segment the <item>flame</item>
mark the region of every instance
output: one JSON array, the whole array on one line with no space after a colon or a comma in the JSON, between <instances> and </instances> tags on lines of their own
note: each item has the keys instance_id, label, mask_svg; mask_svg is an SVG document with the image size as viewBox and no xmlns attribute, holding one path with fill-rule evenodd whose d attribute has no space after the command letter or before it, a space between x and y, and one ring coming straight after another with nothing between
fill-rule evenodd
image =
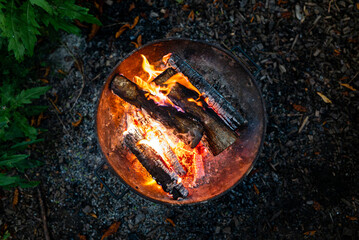
<instances>
[{"instance_id":1,"label":"flame","mask_svg":"<svg viewBox=\"0 0 359 240\"><path fill-rule=\"evenodd\" d=\"M148 76L147 82L150 82L156 77L164 71L162 70L156 70L153 65L150 64L145 56L141 54L141 56L143 59L142 67L144 71L148 73L149 77Z\"/></svg>"},{"instance_id":2,"label":"flame","mask_svg":"<svg viewBox=\"0 0 359 240\"><path fill-rule=\"evenodd\" d=\"M131 108L127 113L127 129L124 133L124 135L136 129L140 131L144 138L137 143L138 145L145 144L154 149L161 157L164 164L169 168L173 168L165 150L165 142L171 149L176 156L180 164L187 173L178 179L178 183L182 183L189 187L195 187L197 185L197 180L204 176L203 158L208 154L207 148L200 142L196 148L192 149L179 139L169 130L160 123L148 116L146 112L139 109L135 109ZM182 85L198 94L198 99L188 98L187 101L196 103L198 106L203 107L203 103L201 99L202 94L190 82L187 77L181 73L177 73L167 80L161 87L152 82L156 77L166 70L167 67L156 67L150 64L145 56L141 55L143 60L142 65L143 71L148 75L147 80L136 75L132 81L142 90L146 92L145 97L154 101L159 105L171 106L180 111L185 112L181 108L175 105L167 96L175 85L177 83ZM166 64L172 53L163 56L162 61ZM146 182L145 185L151 185L155 183L153 179Z\"/></svg>"}]
</instances>

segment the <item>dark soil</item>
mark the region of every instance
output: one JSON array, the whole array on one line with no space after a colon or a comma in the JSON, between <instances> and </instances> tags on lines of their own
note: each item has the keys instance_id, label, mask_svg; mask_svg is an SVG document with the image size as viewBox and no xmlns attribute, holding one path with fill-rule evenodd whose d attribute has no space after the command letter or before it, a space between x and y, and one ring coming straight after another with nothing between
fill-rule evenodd
<instances>
[{"instance_id":1,"label":"dark soil","mask_svg":"<svg viewBox=\"0 0 359 240\"><path fill-rule=\"evenodd\" d=\"M359 104L358 92L341 85L346 84L359 90L359 5L351 0L335 1L328 0L307 2L265 0L261 1L135 1L135 8L129 12L131 1L109 1L103 4L103 14L99 17L104 24L91 41L87 42L86 37L64 36L62 40L66 44L53 52L50 58L52 63L50 83L53 87L47 97L53 99L58 95L57 105L62 113L58 113L51 104L41 127L50 130L42 135L47 140L32 151L33 156L45 162L44 166L27 172L28 177L42 181L40 186L47 211L47 221L52 239L79 239L79 235L85 235L87 239L99 239L113 222L121 222L118 231L107 239L300 239L305 238L328 239L359 239L359 233L359 166L358 162ZM106 77L117 63L134 49L133 43L140 34L143 44L153 40L171 37L183 37L210 41L231 49L239 45L263 69L257 79L265 99L268 118L268 126L263 150L250 175L229 193L205 204L180 207L171 207L153 203L131 192L117 202L101 185L93 173L103 159L97 143L94 124L98 97ZM7 225L13 239L44 239L38 195L36 189L20 189L20 202L12 208L13 190L0 192L0 227ZM125 188L110 171L103 171L104 179L117 191ZM126 30L118 39L114 35L126 21L131 24L136 16L141 16L138 24L131 30ZM82 114L83 120L78 127L71 126L78 118L77 112ZM333 103L325 103L317 92L324 94ZM195 15L193 21L188 17L192 9ZM84 34L89 34L89 30L84 29ZM83 75L80 70L83 64Z\"/></svg>"}]
</instances>

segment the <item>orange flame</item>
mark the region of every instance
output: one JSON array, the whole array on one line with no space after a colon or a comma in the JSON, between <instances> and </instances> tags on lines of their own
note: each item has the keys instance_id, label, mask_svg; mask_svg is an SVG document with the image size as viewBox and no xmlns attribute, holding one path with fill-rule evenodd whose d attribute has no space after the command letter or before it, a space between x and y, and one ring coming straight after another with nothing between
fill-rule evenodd
<instances>
[{"instance_id":1,"label":"orange flame","mask_svg":"<svg viewBox=\"0 0 359 240\"><path fill-rule=\"evenodd\" d=\"M208 153L207 149L201 142L194 150L189 147L161 124L140 111L132 109L128 114L131 118L128 122L127 130L124 134L134 128L138 128L143 135L144 139L139 141L137 144L145 144L151 147L161 156L164 163L168 168L173 168L168 158L164 149L164 141L168 144L178 159L179 162L186 171L187 173L183 176L178 181L183 183L189 187L193 187L197 185L197 180L204 176L203 159ZM203 107L203 104L200 100L202 94L190 82L187 77L181 73L177 73L165 82L161 87L151 82L167 68L161 66L159 71L154 65L151 65L145 56L141 55L143 60L142 65L143 70L147 73L148 78L144 79L136 75L132 81L141 89L146 92L145 96L149 99L155 101L158 105L162 105L175 107L179 111L185 112L173 103L167 96L175 84L177 83L182 85L198 94L198 99L189 98L188 101L195 102L198 106ZM165 55L161 60L166 64L172 53ZM151 180L146 183L147 186L155 183L155 182ZM146 123L141 122L138 118L146 119Z\"/></svg>"}]
</instances>

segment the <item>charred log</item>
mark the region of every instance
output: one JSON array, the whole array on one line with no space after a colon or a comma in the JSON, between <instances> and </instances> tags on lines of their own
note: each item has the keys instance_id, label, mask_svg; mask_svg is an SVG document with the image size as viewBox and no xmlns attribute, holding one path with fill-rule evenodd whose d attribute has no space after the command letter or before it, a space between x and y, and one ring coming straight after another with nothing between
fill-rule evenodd
<instances>
[{"instance_id":1,"label":"charred log","mask_svg":"<svg viewBox=\"0 0 359 240\"><path fill-rule=\"evenodd\" d=\"M179 177L172 171L165 166L161 157L155 150L145 143L140 142L143 138L139 131L133 128L129 130L125 137L124 141L126 145L137 158L144 167L151 175L155 179L158 184L162 186L163 190L173 195L174 200L180 197L185 198L188 194L188 192L180 182L179 184Z\"/></svg>"},{"instance_id":2,"label":"charred log","mask_svg":"<svg viewBox=\"0 0 359 240\"><path fill-rule=\"evenodd\" d=\"M209 106L215 110L218 115L232 130L236 130L244 127L248 123L244 118L227 100L215 89L204 79L202 75L195 70L184 60L177 55L176 54L172 54L168 61L167 65L168 64L173 67L179 72L183 73L196 88L202 93L204 93L203 97L208 99L207 102Z\"/></svg>"},{"instance_id":3,"label":"charred log","mask_svg":"<svg viewBox=\"0 0 359 240\"><path fill-rule=\"evenodd\" d=\"M215 156L219 154L226 149L235 142L238 136L225 124L221 120L213 109L207 107L205 102L200 102L202 106L198 105L198 102L192 101L188 101L188 99L197 99L199 94L177 83L172 87L172 88L167 97L178 106L184 110L187 114L194 118L199 120L204 127L205 131L205 137L209 145L209 148L213 155ZM161 79L159 80L155 79L154 81L157 85L159 83ZM163 84L159 86L164 86Z\"/></svg>"},{"instance_id":4,"label":"charred log","mask_svg":"<svg viewBox=\"0 0 359 240\"><path fill-rule=\"evenodd\" d=\"M186 144L193 148L197 146L201 139L203 135L204 130L202 126L197 120L189 118L187 115L170 106L159 106L152 100L145 97L146 92L138 88L136 84L133 83L129 80L123 76L117 76L111 81L110 87L114 93L120 97L124 100L138 108L142 108L146 110L153 118L158 120L167 127L175 130L175 134Z\"/></svg>"},{"instance_id":5,"label":"charred log","mask_svg":"<svg viewBox=\"0 0 359 240\"><path fill-rule=\"evenodd\" d=\"M137 158L143 166L151 175L159 185L161 185L164 191L172 194L174 199L183 198L188 197L188 191L183 185L180 181L180 179L176 173L166 167L163 162L162 157L151 147L145 143L141 143L141 140L145 140L139 130L134 127L130 128L125 136L124 141L125 144Z\"/></svg>"},{"instance_id":6,"label":"charred log","mask_svg":"<svg viewBox=\"0 0 359 240\"><path fill-rule=\"evenodd\" d=\"M159 140L162 149L167 159L170 163L173 169L178 175L182 176L186 174L186 172L183 168L181 164L179 162L177 157L173 151L171 147L167 141L165 136L164 135L160 130L156 129L156 125L149 115L147 115L147 117L140 112L136 111L134 115L134 117L142 126L147 127L145 126L150 126L154 128L152 131L153 133Z\"/></svg>"}]
</instances>

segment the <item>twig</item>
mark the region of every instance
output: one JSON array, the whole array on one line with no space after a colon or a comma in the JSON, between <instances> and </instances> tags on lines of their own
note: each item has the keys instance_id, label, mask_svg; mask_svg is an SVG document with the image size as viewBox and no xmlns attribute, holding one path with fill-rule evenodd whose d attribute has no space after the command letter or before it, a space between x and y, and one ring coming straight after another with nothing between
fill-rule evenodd
<instances>
[{"instance_id":1,"label":"twig","mask_svg":"<svg viewBox=\"0 0 359 240\"><path fill-rule=\"evenodd\" d=\"M79 98L82 94L85 84L85 78L83 64L81 64L74 54L69 48L66 43L62 42L63 45L72 57L77 65L81 74L82 78L82 82L81 87L79 93L75 99L75 100L72 106L69 111L70 113L72 110L75 106Z\"/></svg>"},{"instance_id":2,"label":"twig","mask_svg":"<svg viewBox=\"0 0 359 240\"><path fill-rule=\"evenodd\" d=\"M307 115L304 120L303 121L303 122L298 131L299 134L303 129L307 123L309 119L309 118Z\"/></svg>"},{"instance_id":3,"label":"twig","mask_svg":"<svg viewBox=\"0 0 359 240\"><path fill-rule=\"evenodd\" d=\"M359 72L357 72L354 76L348 83L349 84L358 76Z\"/></svg>"},{"instance_id":4,"label":"twig","mask_svg":"<svg viewBox=\"0 0 359 240\"><path fill-rule=\"evenodd\" d=\"M41 210L42 221L43 223L43 227L45 238L47 240L51 240L50 235L47 224L46 213L44 204L41 193L40 187L37 187L38 197Z\"/></svg>"},{"instance_id":5,"label":"twig","mask_svg":"<svg viewBox=\"0 0 359 240\"><path fill-rule=\"evenodd\" d=\"M58 114L58 113L56 109L53 105L51 105L54 109L56 111L54 111L58 119L63 127L63 128L68 136L71 138L69 138L73 144L74 142L72 140L71 136L65 125L62 120Z\"/></svg>"}]
</instances>

